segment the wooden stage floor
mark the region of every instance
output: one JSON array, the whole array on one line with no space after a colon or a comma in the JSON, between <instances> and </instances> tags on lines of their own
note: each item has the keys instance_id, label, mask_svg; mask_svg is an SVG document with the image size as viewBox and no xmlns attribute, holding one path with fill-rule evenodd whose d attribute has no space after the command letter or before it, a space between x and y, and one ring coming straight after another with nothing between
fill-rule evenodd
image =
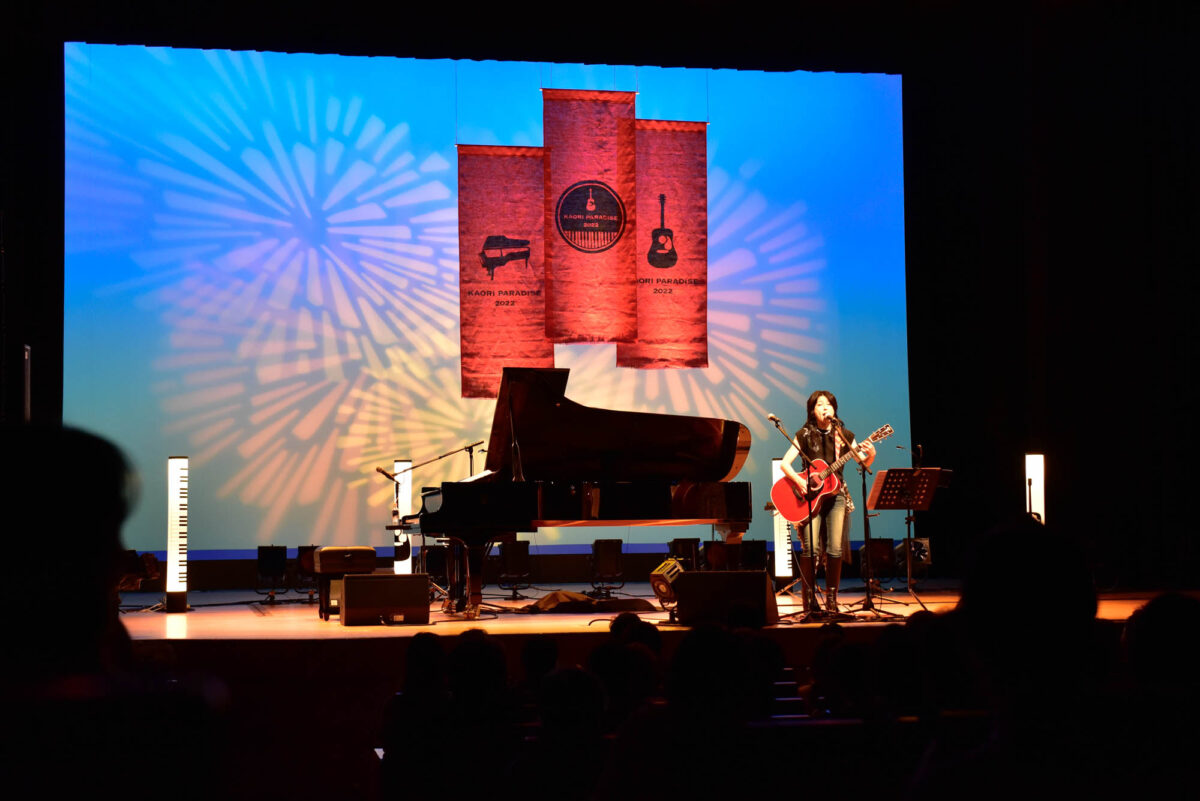
<instances>
[{"instance_id":1,"label":"wooden stage floor","mask_svg":"<svg viewBox=\"0 0 1200 801\"><path fill-rule=\"evenodd\" d=\"M316 603L303 603L295 593L280 594L274 604L250 590L197 592L188 594L192 610L186 614L166 614L147 611L162 598L157 593L127 593L121 597L126 611L121 618L133 640L284 640L369 639L384 637L410 637L423 630L451 636L469 629L482 629L493 635L511 635L605 633L616 613L576 614L527 614L517 610L556 589L582 593L591 588L582 584L568 584L560 587L522 590L529 600L511 601L497 591L485 592L485 603L495 607L474 620L440 612L441 602L431 605L430 625L342 626L336 616L325 622L317 615ZM844 609L854 612L855 618L841 622L849 628L873 627L881 623L898 622L922 607L901 585L874 597L876 609L890 614L880 616L857 610L864 597L861 584L852 584L838 595ZM1101 596L1098 618L1121 622L1151 597L1154 593L1126 593ZM918 587L919 598L931 612L944 612L954 607L959 597L956 581L932 581ZM669 613L660 610L648 583L629 583L614 597L646 599L656 607L654 612L641 612L642 619L666 626ZM776 596L781 622L774 630L805 630L819 628L820 623L795 624L785 616L800 611L799 598L788 594ZM1022 598L1012 598L1014 614L1021 612Z\"/></svg>"}]
</instances>

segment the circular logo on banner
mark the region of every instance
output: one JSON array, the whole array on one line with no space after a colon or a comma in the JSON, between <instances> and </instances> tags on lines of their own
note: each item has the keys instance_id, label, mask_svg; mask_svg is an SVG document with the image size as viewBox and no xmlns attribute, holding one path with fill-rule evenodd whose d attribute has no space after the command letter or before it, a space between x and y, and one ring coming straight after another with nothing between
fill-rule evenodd
<instances>
[{"instance_id":1,"label":"circular logo on banner","mask_svg":"<svg viewBox=\"0 0 1200 801\"><path fill-rule=\"evenodd\" d=\"M598 253L612 247L622 235L626 219L625 208L619 196L607 185L600 181L586 180L574 184L564 191L557 202L555 214L556 226L563 239L575 249L585 253Z\"/></svg>"}]
</instances>

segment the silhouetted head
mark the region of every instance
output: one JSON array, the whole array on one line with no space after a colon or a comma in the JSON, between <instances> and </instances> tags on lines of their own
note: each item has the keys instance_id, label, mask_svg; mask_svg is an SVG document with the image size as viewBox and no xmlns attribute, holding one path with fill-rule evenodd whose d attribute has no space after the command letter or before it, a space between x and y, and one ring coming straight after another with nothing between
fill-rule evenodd
<instances>
[{"instance_id":1,"label":"silhouetted head","mask_svg":"<svg viewBox=\"0 0 1200 801\"><path fill-rule=\"evenodd\" d=\"M7 580L12 598L37 598L38 615L18 615L17 626L26 622L36 630L52 620L58 633L53 643L43 643L30 654L50 672L92 669L101 650L120 627L117 621L119 600L116 592L124 557L120 528L136 500L138 483L127 459L115 445L93 434L63 426L5 424L0 431L0 451L5 479L3 500L8 544L22 549L21 569L10 571Z\"/></svg>"},{"instance_id":2,"label":"silhouetted head","mask_svg":"<svg viewBox=\"0 0 1200 801\"><path fill-rule=\"evenodd\" d=\"M1081 678L1094 646L1097 598L1081 544L1075 539L1023 515L991 530L979 541L965 575L959 607L968 640L995 680L1011 686L1029 682L1047 685Z\"/></svg>"},{"instance_id":3,"label":"silhouetted head","mask_svg":"<svg viewBox=\"0 0 1200 801\"><path fill-rule=\"evenodd\" d=\"M1124 634L1124 644L1126 655L1133 677L1139 686L1188 691L1194 697L1200 690L1200 676L1195 667L1200 656L1200 599L1178 593L1170 592L1159 595L1134 612L1126 622Z\"/></svg>"}]
</instances>

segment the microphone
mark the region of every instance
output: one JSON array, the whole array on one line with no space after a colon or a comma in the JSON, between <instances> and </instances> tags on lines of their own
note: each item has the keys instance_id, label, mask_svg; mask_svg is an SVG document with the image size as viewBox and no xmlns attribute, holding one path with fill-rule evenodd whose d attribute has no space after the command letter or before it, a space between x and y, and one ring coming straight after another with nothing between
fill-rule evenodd
<instances>
[{"instance_id":1,"label":"microphone","mask_svg":"<svg viewBox=\"0 0 1200 801\"><path fill-rule=\"evenodd\" d=\"M397 480L395 474L390 473L381 467L376 467L375 470L379 473L385 476L394 482L398 481Z\"/></svg>"},{"instance_id":2,"label":"microphone","mask_svg":"<svg viewBox=\"0 0 1200 801\"><path fill-rule=\"evenodd\" d=\"M767 419L775 423L782 423L779 417L773 414L768 414Z\"/></svg>"}]
</instances>

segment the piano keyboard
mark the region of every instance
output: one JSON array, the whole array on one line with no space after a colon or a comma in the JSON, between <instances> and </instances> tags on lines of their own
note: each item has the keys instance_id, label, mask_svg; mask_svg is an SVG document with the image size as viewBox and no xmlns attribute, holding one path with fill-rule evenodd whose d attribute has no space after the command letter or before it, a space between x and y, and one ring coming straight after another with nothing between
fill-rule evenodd
<instances>
[{"instance_id":1,"label":"piano keyboard","mask_svg":"<svg viewBox=\"0 0 1200 801\"><path fill-rule=\"evenodd\" d=\"M169 457L168 463L167 534L167 560L166 589L167 593L186 593L188 574L188 507L189 457Z\"/></svg>"},{"instance_id":2,"label":"piano keyboard","mask_svg":"<svg viewBox=\"0 0 1200 801\"><path fill-rule=\"evenodd\" d=\"M589 252L598 252L606 249L612 245L620 235L620 231L596 231L592 230L580 231L569 231L563 231L563 236L575 246L580 249Z\"/></svg>"}]
</instances>

